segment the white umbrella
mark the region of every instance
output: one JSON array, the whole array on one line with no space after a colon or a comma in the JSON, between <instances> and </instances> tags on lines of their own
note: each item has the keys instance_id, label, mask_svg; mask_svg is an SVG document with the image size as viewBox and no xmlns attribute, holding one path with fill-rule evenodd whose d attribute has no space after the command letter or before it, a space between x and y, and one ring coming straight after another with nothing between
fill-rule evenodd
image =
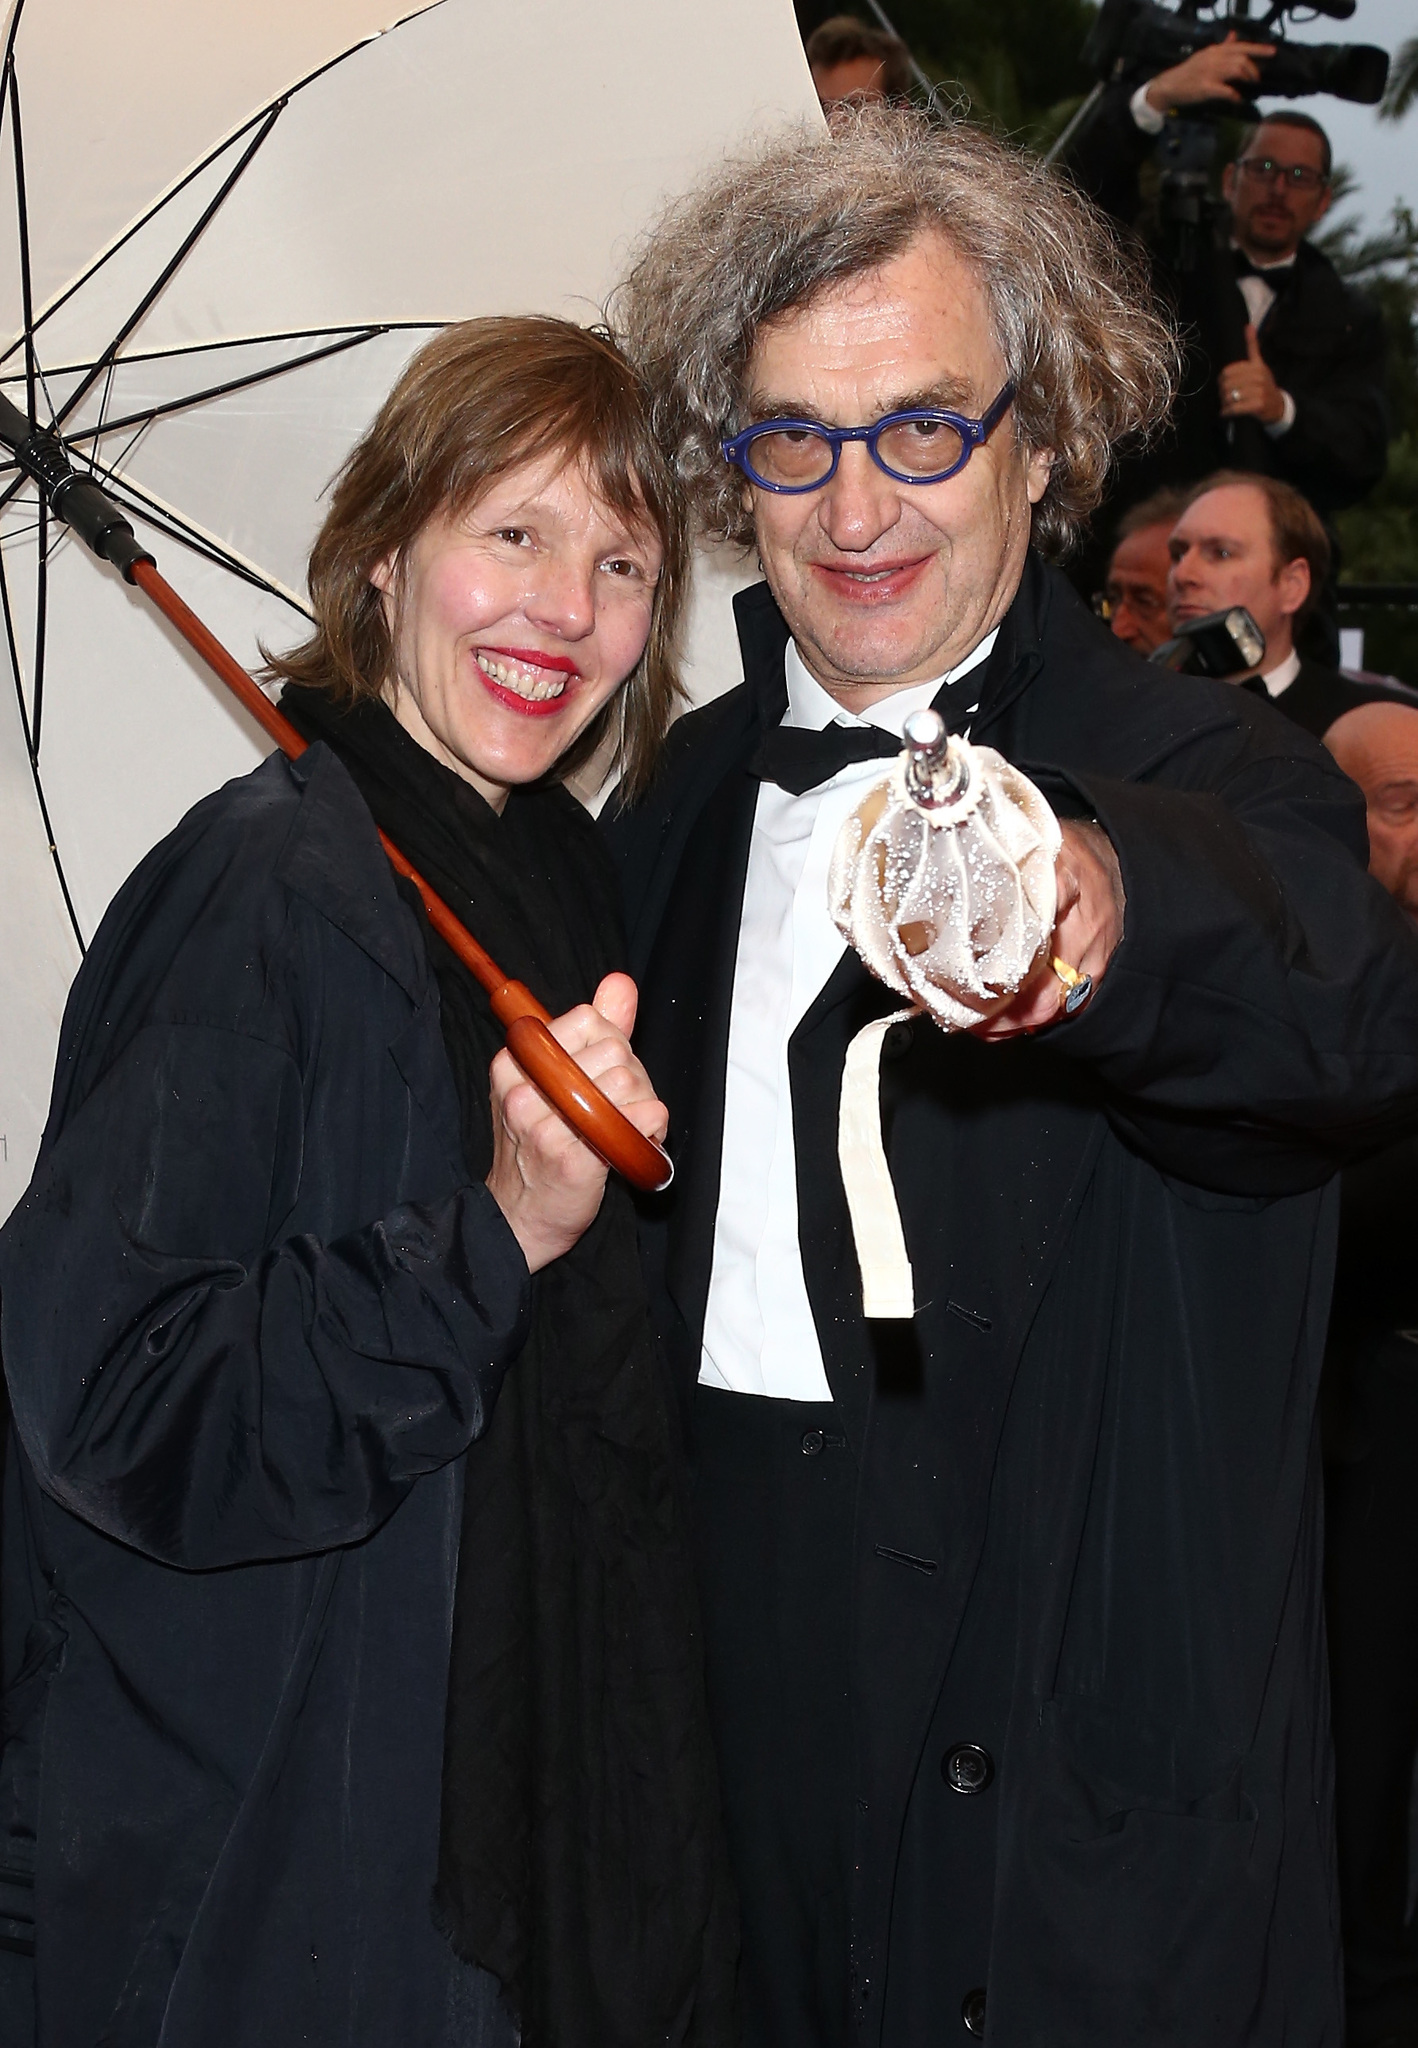
<instances>
[{"instance_id":1,"label":"white umbrella","mask_svg":"<svg viewBox=\"0 0 1418 2048\"><path fill-rule=\"evenodd\" d=\"M647 0L439 0L396 19L387 0L250 0L238 10L205 0L15 0L6 23L0 125L1 390L43 424L58 422L71 450L115 493L183 596L245 665L304 634L303 571L323 488L414 348L439 324L484 313L536 310L593 318L640 227L708 160L755 128L817 112L789 0L716 0L712 7ZM0 598L12 687L0 683L0 1219L26 1185L45 1112L60 1010L82 947L124 875L197 797L256 762L266 744L139 598L62 527L42 519L32 485L0 470Z\"/></svg>"}]
</instances>

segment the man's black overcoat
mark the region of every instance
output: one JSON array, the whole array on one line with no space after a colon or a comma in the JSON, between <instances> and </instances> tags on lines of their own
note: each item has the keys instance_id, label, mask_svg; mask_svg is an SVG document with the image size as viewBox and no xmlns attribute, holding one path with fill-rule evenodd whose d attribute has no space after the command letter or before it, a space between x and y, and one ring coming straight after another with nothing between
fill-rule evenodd
<instances>
[{"instance_id":1,"label":"man's black overcoat","mask_svg":"<svg viewBox=\"0 0 1418 2048\"><path fill-rule=\"evenodd\" d=\"M1246 692L1157 674L1115 641L1033 557L988 665L973 735L1040 777L1063 808L1099 818L1118 851L1127 894L1126 931L1101 992L1079 1018L1007 1047L906 1025L883 1069L883 1119L920 1305L913 1325L867 1327L836 1152L838 1090L848 1039L899 1001L847 954L789 1042L803 1263L826 1368L860 1472L852 1603L855 1757L851 1991L859 2040L898 2047L925 2039L917 2014L954 2011L968 1987L987 1985L990 2038L1011 2048L1336 2044L1340 2027L1313 1415L1336 1233L1332 1170L1344 1148L1418 1098L1418 943L1365 870L1363 807L1323 751ZM784 623L762 585L738 600L748 684L680 722L651 796L613 823L642 998L639 1047L671 1112L678 1181L644 1232L669 1353L683 1389L694 1385L711 1260L731 987L756 784L744 764L784 708ZM960 1798L943 1785L941 1755L961 1740L986 1747L997 1768L985 1794Z\"/></svg>"},{"instance_id":2,"label":"man's black overcoat","mask_svg":"<svg viewBox=\"0 0 1418 2048\"><path fill-rule=\"evenodd\" d=\"M424 941L345 767L321 744L292 765L278 757L202 802L140 866L107 914L66 1010L53 1103L33 1184L0 1236L0 1327L14 1418L5 1499L5 1680L0 1756L0 1897L12 1941L32 1901L41 2048L346 2048L467 2041L472 1977L432 1924L448 1666L466 1451L525 1335L530 1289L523 1255L486 1188L466 1185L456 1096Z\"/></svg>"}]
</instances>

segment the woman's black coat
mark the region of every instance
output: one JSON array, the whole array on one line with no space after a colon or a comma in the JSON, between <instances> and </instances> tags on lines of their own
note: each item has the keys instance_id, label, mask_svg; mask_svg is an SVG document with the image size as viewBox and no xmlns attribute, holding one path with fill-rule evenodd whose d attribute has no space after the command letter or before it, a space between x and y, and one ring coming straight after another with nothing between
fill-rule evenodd
<instances>
[{"instance_id":1,"label":"woman's black coat","mask_svg":"<svg viewBox=\"0 0 1418 2048\"><path fill-rule=\"evenodd\" d=\"M33 1186L0 1237L0 1329L14 1415L5 1552L6 1679L0 1853L15 1898L32 1866L43 2048L251 2048L255 2042L328 2048L454 2041L462 1969L432 1925L443 1725L465 1447L480 1430L525 1327L529 1277L520 1250L485 1187L465 1184L456 1100L422 935L345 768L321 745L292 765L278 758L202 803L132 877L104 924L65 1016L53 1108Z\"/></svg>"},{"instance_id":2,"label":"woman's black coat","mask_svg":"<svg viewBox=\"0 0 1418 2048\"><path fill-rule=\"evenodd\" d=\"M1333 1267L1336 1161L1418 1096L1418 941L1366 874L1362 803L1319 747L1244 692L1148 669L1089 618L1060 576L1032 559L986 670L973 736L1039 776L1065 810L1097 816L1117 847L1127 893L1126 932L1098 997L1074 1020L1010 1046L905 1025L883 1069L883 1120L920 1306L913 1325L866 1326L835 1144L844 1049L860 1026L900 1004L847 952L788 1045L804 1270L829 1380L860 1471L852 1584L854 1723L851 1998L855 2038L899 2048L957 2035L963 1994L987 1986L990 2039L1012 2048L1316 2047L1340 2040L1314 1407ZM677 1184L644 1231L667 1342L684 1389L697 1377L717 1199L728 1017L756 783L745 764L784 708L783 622L763 585L738 600L747 685L681 722L652 795L613 826L642 1001L638 1047L671 1110ZM955 1796L940 1763L962 1741L988 1749L997 1773L982 1797Z\"/></svg>"}]
</instances>

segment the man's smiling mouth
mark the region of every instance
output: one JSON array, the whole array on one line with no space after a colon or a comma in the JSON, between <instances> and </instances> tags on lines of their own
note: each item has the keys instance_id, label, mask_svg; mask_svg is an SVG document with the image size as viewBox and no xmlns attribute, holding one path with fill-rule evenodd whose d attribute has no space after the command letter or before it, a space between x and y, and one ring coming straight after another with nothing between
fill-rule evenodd
<instances>
[{"instance_id":1,"label":"man's smiling mouth","mask_svg":"<svg viewBox=\"0 0 1418 2048\"><path fill-rule=\"evenodd\" d=\"M910 582L930 558L926 556L856 567L847 562L819 561L813 564L819 573L842 585L856 588L864 593L892 585L900 586Z\"/></svg>"}]
</instances>

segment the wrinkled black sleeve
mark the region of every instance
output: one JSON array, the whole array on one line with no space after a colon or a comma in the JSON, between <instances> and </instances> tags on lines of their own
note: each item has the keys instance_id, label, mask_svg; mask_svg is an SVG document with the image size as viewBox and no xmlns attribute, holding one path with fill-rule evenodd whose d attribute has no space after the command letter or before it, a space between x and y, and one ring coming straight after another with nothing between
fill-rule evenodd
<instances>
[{"instance_id":1,"label":"wrinkled black sleeve","mask_svg":"<svg viewBox=\"0 0 1418 2048\"><path fill-rule=\"evenodd\" d=\"M1210 789L1071 777L1118 852L1127 898L1124 935L1096 998L1081 1015L1049 1033L1057 1050L1088 1062L1107 1085L1116 1126L1163 1169L1206 1187L1263 1197L1322 1184L1344 1161L1394 1137L1418 1114L1418 937L1365 868L1362 801L1317 747L1296 737L1289 750L1240 748Z\"/></svg>"},{"instance_id":2,"label":"wrinkled black sleeve","mask_svg":"<svg viewBox=\"0 0 1418 2048\"><path fill-rule=\"evenodd\" d=\"M314 1552L359 1540L386 1518L418 1477L458 1455L483 1427L503 1371L521 1341L527 1308L528 1272L514 1237L485 1187L466 1187L432 1206L405 1205L330 1244L299 1235L269 1241L270 1220L290 1213L305 1146L300 1072L288 1049L208 1025L177 1022L140 1029L48 1149L28 1193L0 1239L0 1329L17 1429L44 1488L73 1513L118 1539L172 1565L201 1568Z\"/></svg>"}]
</instances>

